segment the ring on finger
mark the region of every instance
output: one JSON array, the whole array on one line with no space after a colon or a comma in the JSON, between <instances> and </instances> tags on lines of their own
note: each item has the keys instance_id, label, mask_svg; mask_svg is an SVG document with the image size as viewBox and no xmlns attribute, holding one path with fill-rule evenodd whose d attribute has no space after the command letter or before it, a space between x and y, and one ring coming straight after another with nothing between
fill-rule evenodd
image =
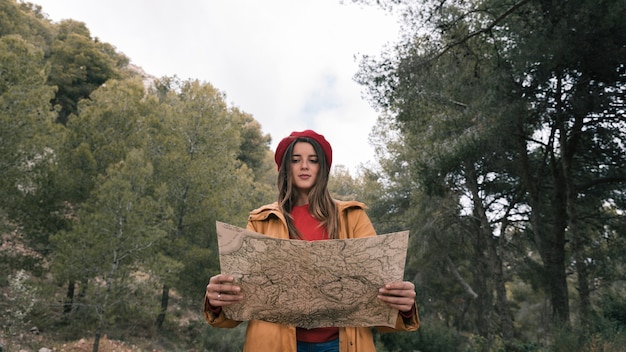
<instances>
[{"instance_id":1,"label":"ring on finger","mask_svg":"<svg viewBox=\"0 0 626 352\"><path fill-rule=\"evenodd\" d=\"M218 293L217 298L217 299L221 301L221 293Z\"/></svg>"}]
</instances>

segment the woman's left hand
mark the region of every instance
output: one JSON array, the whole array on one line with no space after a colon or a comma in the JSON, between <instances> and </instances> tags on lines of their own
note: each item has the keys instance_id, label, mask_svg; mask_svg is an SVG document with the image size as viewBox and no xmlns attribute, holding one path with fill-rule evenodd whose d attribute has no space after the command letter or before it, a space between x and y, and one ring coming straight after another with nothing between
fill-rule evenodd
<instances>
[{"instance_id":1,"label":"woman's left hand","mask_svg":"<svg viewBox=\"0 0 626 352\"><path fill-rule=\"evenodd\" d=\"M405 281L403 282L396 282L385 284L383 287L379 289L378 299L386 303L393 308L397 309L402 312L408 312L414 307L416 294L414 284L411 282Z\"/></svg>"}]
</instances>

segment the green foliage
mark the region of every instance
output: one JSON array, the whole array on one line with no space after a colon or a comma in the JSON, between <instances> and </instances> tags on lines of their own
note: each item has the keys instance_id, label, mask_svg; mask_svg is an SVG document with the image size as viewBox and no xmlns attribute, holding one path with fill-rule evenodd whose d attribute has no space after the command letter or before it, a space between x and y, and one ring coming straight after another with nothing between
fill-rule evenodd
<instances>
[{"instance_id":1,"label":"green foliage","mask_svg":"<svg viewBox=\"0 0 626 352\"><path fill-rule=\"evenodd\" d=\"M626 298L610 294L605 297L602 301L601 307L602 311L602 316L606 319L611 323L615 325L615 329L626 331Z\"/></svg>"},{"instance_id":2,"label":"green foliage","mask_svg":"<svg viewBox=\"0 0 626 352\"><path fill-rule=\"evenodd\" d=\"M135 269L137 256L140 252L149 250L164 237L168 224L170 210L162 200L163 189L151 189L150 178L153 172L151 164L147 163L139 151L132 151L126 160L110 167L108 171L109 175L101 178L101 183L92 197L78 213L78 222L72 230L53 237L59 255L56 261L60 273L67 273L65 277L85 278L89 279L99 277L106 279L108 275L119 275L112 272L124 268Z\"/></svg>"},{"instance_id":3,"label":"green foliage","mask_svg":"<svg viewBox=\"0 0 626 352\"><path fill-rule=\"evenodd\" d=\"M381 352L419 351L422 352L437 352L462 351L466 345L465 339L450 329L438 323L429 323L425 324L416 332L408 332L385 334L381 334L377 335L376 339L382 346Z\"/></svg>"},{"instance_id":4,"label":"green foliage","mask_svg":"<svg viewBox=\"0 0 626 352\"><path fill-rule=\"evenodd\" d=\"M238 109L232 109L232 115L234 120L240 119L241 129L240 131L241 139L240 151L237 159L243 162L253 171L255 176L259 180L273 168L273 163L267 163L266 152L268 148L271 138L268 134L263 134L261 130L261 126L258 121L254 120L252 116L239 111Z\"/></svg>"},{"instance_id":5,"label":"green foliage","mask_svg":"<svg viewBox=\"0 0 626 352\"><path fill-rule=\"evenodd\" d=\"M0 5L0 112L0 174L2 241L24 249L24 254L2 250L1 267L10 273L23 268L42 276L35 286L46 285L46 300L37 310L37 325L60 328L66 338L79 338L91 333L124 339L127 331L156 335L154 320L158 314L163 329L178 329L164 314L173 308L163 304L168 297L180 307L195 306L202 296L207 279L219 270L215 237L215 220L244 226L250 209L274 199L275 168L269 146L270 138L249 114L227 106L222 93L210 85L195 80L183 81L166 77L156 82L154 88L149 88L126 67L128 59L109 44L93 40L85 23L68 20L53 25L45 16L40 7L11 0L1 0ZM7 281L2 283L3 294L11 290Z\"/></svg>"},{"instance_id":6,"label":"green foliage","mask_svg":"<svg viewBox=\"0 0 626 352\"><path fill-rule=\"evenodd\" d=\"M245 330L247 324L244 323L232 329L220 329L205 327L201 329L201 333L198 339L200 343L200 347L207 352L226 352L243 350L243 345L245 341Z\"/></svg>"},{"instance_id":7,"label":"green foliage","mask_svg":"<svg viewBox=\"0 0 626 352\"><path fill-rule=\"evenodd\" d=\"M121 81L111 80L93 92L90 100L83 100L80 105L80 115L67 124L68 136L65 143L68 149L68 164L84 171L91 171L96 174L81 175L82 178L90 178L100 174L104 174L109 165L120 162L129 150L136 148L143 148L147 139L147 132L143 127L145 116L151 113L153 100L145 99L145 90L140 80L136 79ZM76 161L71 149L76 150ZM88 154L85 148L90 149Z\"/></svg>"},{"instance_id":8,"label":"green foliage","mask_svg":"<svg viewBox=\"0 0 626 352\"><path fill-rule=\"evenodd\" d=\"M333 198L343 200L356 200L357 195L362 191L360 179L353 177L350 173L348 169L341 165L337 165L332 170L329 179L328 188Z\"/></svg>"},{"instance_id":9,"label":"green foliage","mask_svg":"<svg viewBox=\"0 0 626 352\"><path fill-rule=\"evenodd\" d=\"M517 327L516 332L544 344L552 326L578 321L584 327L595 309L594 300L593 282L623 278L622 256L605 244L609 242L623 253L622 230L624 203L616 207L614 199L622 199L624 181L624 145L616 142L624 139L625 26L618 18L624 16L626 7L613 1L525 2L486 1L407 2L381 1L376 3L401 10L411 32L378 59L365 57L357 79L367 87L372 102L383 111L374 135L379 138L380 180L383 188L382 209L369 212L376 223L409 219L416 246L411 248L408 271L412 271L439 315L455 328L479 335L490 348L498 345L495 336L503 335L505 345L513 345L514 335L506 321ZM459 289L476 291L478 298L455 307L464 297ZM514 290L526 283L532 290L523 297ZM578 309L573 315L569 308L571 300ZM515 313L520 320L507 318L508 313ZM612 11L606 20L599 14ZM569 279L570 270L577 275Z\"/></svg>"},{"instance_id":10,"label":"green foliage","mask_svg":"<svg viewBox=\"0 0 626 352\"><path fill-rule=\"evenodd\" d=\"M36 139L40 135L45 135L55 130L51 125L51 115L49 111L49 101L53 96L54 92L52 88L45 85L47 70L41 50L35 47L16 35L0 36L0 69L2 76L0 83L0 121L2 125L0 132L0 151L3 156L0 162L3 178L15 179L25 166L27 162L44 153L42 140Z\"/></svg>"},{"instance_id":11,"label":"green foliage","mask_svg":"<svg viewBox=\"0 0 626 352\"><path fill-rule=\"evenodd\" d=\"M623 322L616 322L612 316L596 316L592 321L592 327L587 329L586 331L573 331L581 336L585 336L585 343L590 351L619 351L624 348L626 341L626 330L624 327ZM623 308L623 301L622 304L620 308Z\"/></svg>"},{"instance_id":12,"label":"green foliage","mask_svg":"<svg viewBox=\"0 0 626 352\"><path fill-rule=\"evenodd\" d=\"M255 201L267 198L269 186L254 180L256 171L264 173L263 160L259 159L268 149L267 142L250 116L227 108L223 94L212 86L198 81L180 81L174 78L165 78L157 82L155 92L159 99L159 111L146 120L150 133L149 144L146 148L155 166L155 181L167 185L167 201L173 210L173 225L168 234L168 241L163 244L162 253L173 261L181 264L176 271L169 270L168 278L163 275L164 283L177 288L185 297L197 297L198 292L203 292L209 277L218 270L215 228L215 221L222 221L244 226L248 211L259 204ZM247 160L241 160L243 145L259 148L261 153L251 154ZM245 136L241 135L242 125Z\"/></svg>"},{"instance_id":13,"label":"green foliage","mask_svg":"<svg viewBox=\"0 0 626 352\"><path fill-rule=\"evenodd\" d=\"M97 333L104 331L121 319L120 310L128 306L129 301L137 302L131 298L141 281L132 278L142 271L142 263L147 262L156 255L159 243L164 240L170 225L171 211L164 199L165 193L163 188L153 188L151 180L153 172L152 165L145 160L143 153L137 150L131 150L123 162L110 166L107 170L107 176L102 176L92 196L78 212L78 222L71 231L62 232L52 238L57 255L54 265L56 277L80 281L85 285L85 295L81 304L96 313L97 322L94 328Z\"/></svg>"},{"instance_id":14,"label":"green foliage","mask_svg":"<svg viewBox=\"0 0 626 352\"><path fill-rule=\"evenodd\" d=\"M52 35L50 25L44 18L41 6L30 3L17 2L12 0L2 0L0 3L0 37L13 34L21 36L22 38L38 47L45 48L51 40Z\"/></svg>"},{"instance_id":15,"label":"green foliage","mask_svg":"<svg viewBox=\"0 0 626 352\"><path fill-rule=\"evenodd\" d=\"M218 261L219 257L216 250L212 248L201 248L187 244L183 249L185 249L184 254L185 258L176 257L182 265L181 270L177 271L177 276L170 281L165 282L173 282L178 290L189 300L188 304L192 305L202 299L207 284L210 277L219 273L219 265Z\"/></svg>"},{"instance_id":16,"label":"green foliage","mask_svg":"<svg viewBox=\"0 0 626 352\"><path fill-rule=\"evenodd\" d=\"M34 307L37 299L37 290L29 280L28 274L23 270L19 270L13 275L9 276L9 293L4 295L5 299L0 307L2 308L2 314L3 320L1 328L3 332L6 332L9 336L23 329L29 322L30 314Z\"/></svg>"},{"instance_id":17,"label":"green foliage","mask_svg":"<svg viewBox=\"0 0 626 352\"><path fill-rule=\"evenodd\" d=\"M58 25L57 35L50 47L50 55L51 71L49 77L49 83L59 88L53 103L60 105L59 122L64 123L68 121L70 114L76 114L79 101L89 97L92 92L108 80L114 78L118 78L118 64L128 63L111 49L109 45L92 40L90 33L84 23L69 20L65 20Z\"/></svg>"},{"instance_id":18,"label":"green foliage","mask_svg":"<svg viewBox=\"0 0 626 352\"><path fill-rule=\"evenodd\" d=\"M48 66L44 59L42 50L23 39L20 35L13 34L0 37L0 70L2 78L0 82L0 176L0 206L10 219L2 223L25 227L24 240L42 253L47 250L47 235L61 226L63 221L55 213L63 206L57 196L56 179L56 157L54 151L63 132L54 122L55 115L51 112L49 101L54 97L54 89L46 85Z\"/></svg>"}]
</instances>

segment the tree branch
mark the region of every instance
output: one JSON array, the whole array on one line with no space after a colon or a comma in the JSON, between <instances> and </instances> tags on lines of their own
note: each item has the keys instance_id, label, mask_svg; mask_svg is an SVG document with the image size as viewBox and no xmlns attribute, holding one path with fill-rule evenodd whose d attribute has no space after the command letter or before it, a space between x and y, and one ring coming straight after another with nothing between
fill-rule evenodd
<instances>
[{"instance_id":1,"label":"tree branch","mask_svg":"<svg viewBox=\"0 0 626 352\"><path fill-rule=\"evenodd\" d=\"M531 0L521 0L506 11L498 17L490 24L486 27L475 31L471 33L459 40L451 43L445 46L442 51L433 57L432 60L436 60L448 51L454 47L463 43L474 37L484 33L490 32L496 25L518 9L523 6Z\"/></svg>"},{"instance_id":2,"label":"tree branch","mask_svg":"<svg viewBox=\"0 0 626 352\"><path fill-rule=\"evenodd\" d=\"M455 278L461 285L465 291L472 299L476 299L478 296L473 290L469 284L464 280L458 271L456 267L449 256L450 255L445 255L446 262L448 265L448 267L451 272Z\"/></svg>"}]
</instances>

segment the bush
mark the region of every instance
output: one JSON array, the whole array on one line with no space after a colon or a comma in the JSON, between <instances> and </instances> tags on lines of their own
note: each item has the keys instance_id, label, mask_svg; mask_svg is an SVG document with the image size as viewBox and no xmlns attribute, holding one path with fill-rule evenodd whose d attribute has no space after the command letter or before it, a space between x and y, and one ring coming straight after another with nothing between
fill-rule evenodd
<instances>
[{"instance_id":1,"label":"bush","mask_svg":"<svg viewBox=\"0 0 626 352\"><path fill-rule=\"evenodd\" d=\"M550 351L557 352L582 351L597 352L623 352L626 345L626 330L621 327L613 321L602 317L597 317L590 325L591 329L578 328L576 329L567 328L555 329L552 334L552 342L550 345Z\"/></svg>"},{"instance_id":2,"label":"bush","mask_svg":"<svg viewBox=\"0 0 626 352\"><path fill-rule=\"evenodd\" d=\"M207 352L222 352L239 351L243 350L243 346L245 341L245 334L247 323L241 323L238 327L230 329L226 329L211 327L205 323L200 334L199 340L201 344L202 351Z\"/></svg>"},{"instance_id":3,"label":"bush","mask_svg":"<svg viewBox=\"0 0 626 352\"><path fill-rule=\"evenodd\" d=\"M22 328L29 323L29 316L36 302L36 290L29 282L29 277L25 270L19 270L13 275L9 276L9 291L5 296L6 300L2 314L5 325L3 327L10 335L11 332Z\"/></svg>"},{"instance_id":4,"label":"bush","mask_svg":"<svg viewBox=\"0 0 626 352\"><path fill-rule=\"evenodd\" d=\"M380 352L409 352L413 351L426 352L439 352L462 351L466 343L465 339L454 330L438 324L423 324L418 331L410 332L399 332L380 334L375 334L377 346L381 346Z\"/></svg>"},{"instance_id":5,"label":"bush","mask_svg":"<svg viewBox=\"0 0 626 352\"><path fill-rule=\"evenodd\" d=\"M612 295L609 295L603 300L601 309L603 317L615 324L617 328L622 330L626 328L626 302L623 298L619 298Z\"/></svg>"}]
</instances>

